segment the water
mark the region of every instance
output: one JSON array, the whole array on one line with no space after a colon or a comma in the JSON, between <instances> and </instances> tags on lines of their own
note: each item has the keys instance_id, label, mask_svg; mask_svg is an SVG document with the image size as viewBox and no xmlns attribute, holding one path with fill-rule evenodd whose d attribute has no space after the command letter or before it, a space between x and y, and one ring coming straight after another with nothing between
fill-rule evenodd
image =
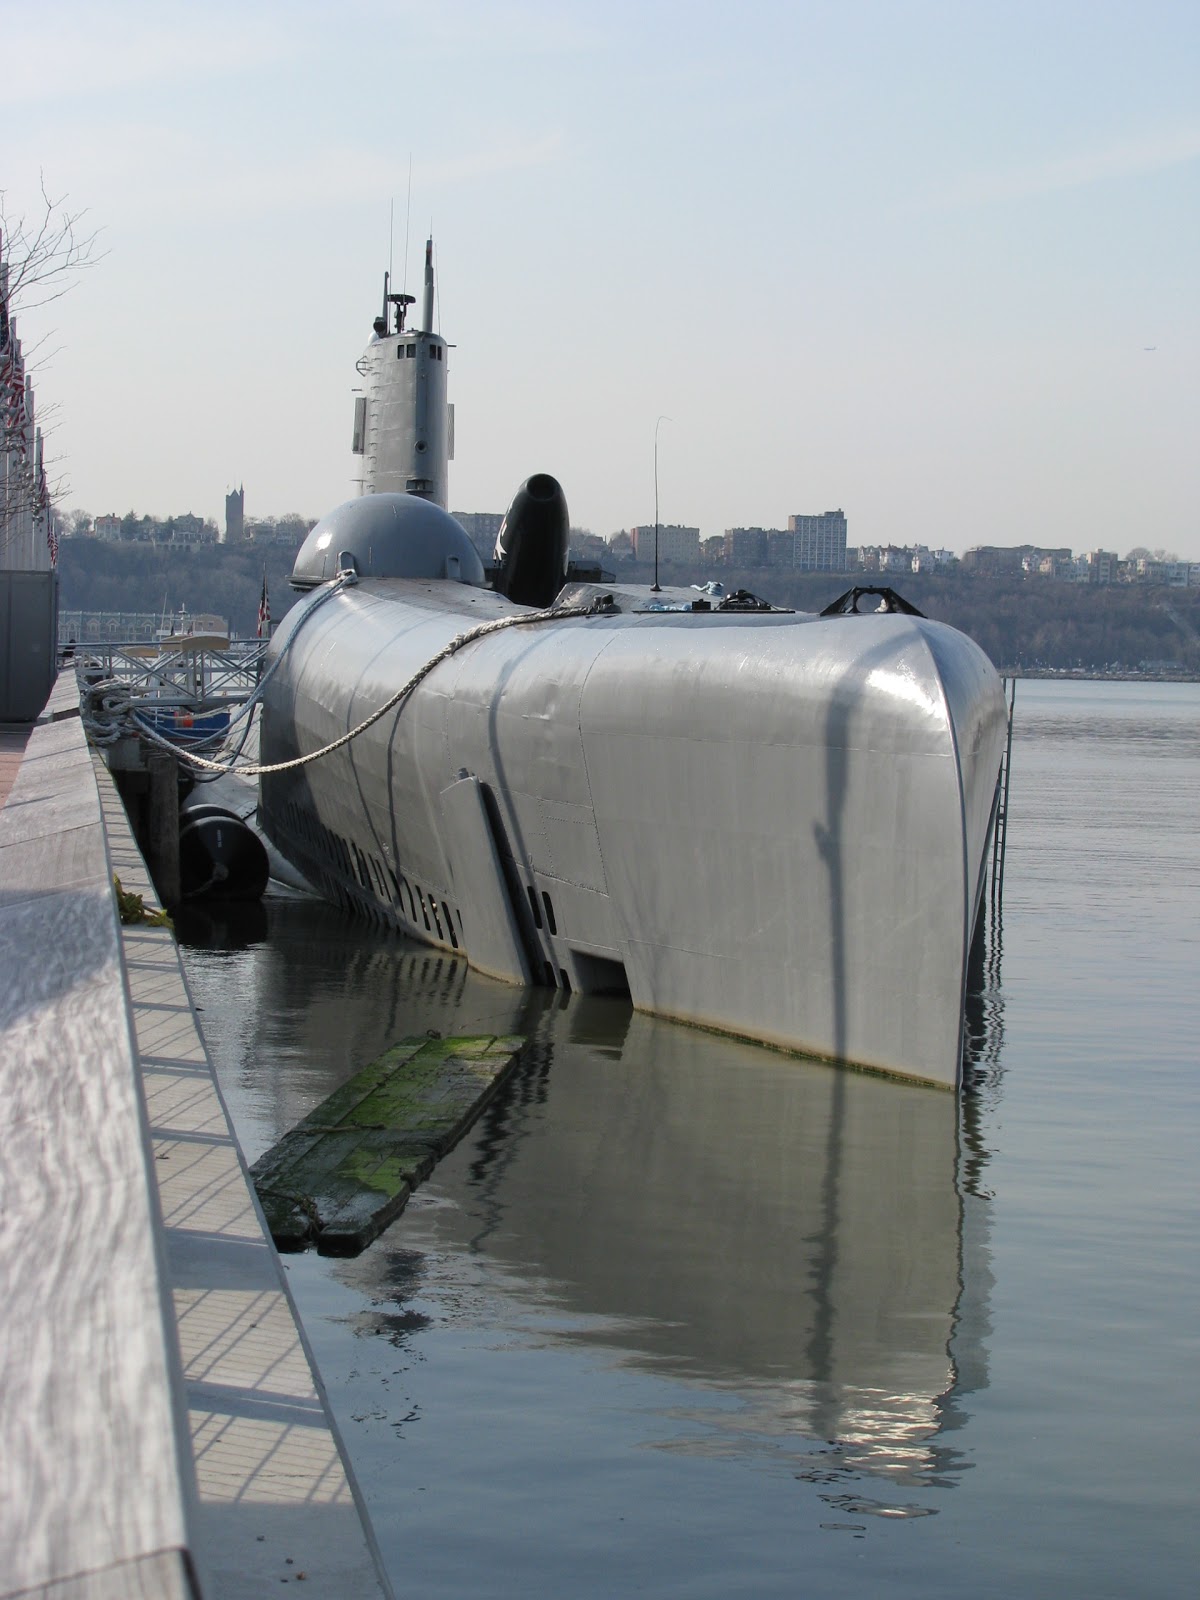
<instances>
[{"instance_id":1,"label":"water","mask_svg":"<svg viewBox=\"0 0 1200 1600\"><path fill-rule=\"evenodd\" d=\"M523 1075L436 1171L397 1224L357 1262L288 1257L292 1285L397 1590L431 1599L463 1595L888 1596L1191 1596L1195 1591L1200 1271L1197 1218L1200 685L1020 684L1005 905L972 1008L972 1090L961 1099L795 1061L631 1014L621 1003L521 995L428 952L378 937L319 907L273 900L241 949L215 926L185 956L210 1047L249 1160L402 1033L523 1031L537 1041Z\"/></svg>"}]
</instances>

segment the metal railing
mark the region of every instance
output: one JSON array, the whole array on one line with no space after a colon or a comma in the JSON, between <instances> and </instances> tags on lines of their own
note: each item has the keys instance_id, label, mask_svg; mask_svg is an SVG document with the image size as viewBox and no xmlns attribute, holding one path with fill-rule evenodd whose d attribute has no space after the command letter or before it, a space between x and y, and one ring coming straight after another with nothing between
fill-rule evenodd
<instances>
[{"instance_id":1,"label":"metal railing","mask_svg":"<svg viewBox=\"0 0 1200 1600\"><path fill-rule=\"evenodd\" d=\"M266 640L233 640L227 647L160 650L153 645L131 642L107 644L77 643L74 648L76 672L83 686L113 679L162 705L187 705L198 711L228 707L244 703L258 685L267 648Z\"/></svg>"}]
</instances>

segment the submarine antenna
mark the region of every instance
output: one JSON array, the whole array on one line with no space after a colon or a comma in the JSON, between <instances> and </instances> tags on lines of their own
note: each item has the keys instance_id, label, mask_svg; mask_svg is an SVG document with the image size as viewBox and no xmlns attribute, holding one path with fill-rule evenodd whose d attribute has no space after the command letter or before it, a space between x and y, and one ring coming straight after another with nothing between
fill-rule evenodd
<instances>
[{"instance_id":1,"label":"submarine antenna","mask_svg":"<svg viewBox=\"0 0 1200 1600\"><path fill-rule=\"evenodd\" d=\"M425 259L423 310L422 330L431 334L434 330L433 316L434 304L433 238L431 234L427 241Z\"/></svg>"},{"instance_id":2,"label":"submarine antenna","mask_svg":"<svg viewBox=\"0 0 1200 1600\"><path fill-rule=\"evenodd\" d=\"M407 274L409 257L411 214L412 164L412 156L411 151L409 157L406 208L406 225L404 255L403 290L407 292Z\"/></svg>"},{"instance_id":3,"label":"submarine antenna","mask_svg":"<svg viewBox=\"0 0 1200 1600\"><path fill-rule=\"evenodd\" d=\"M655 593L661 592L658 571L659 537L659 503L658 480L658 431L663 420L672 421L670 417L661 414L656 421L654 437L654 486L655 508L655 545L654 582L651 591Z\"/></svg>"}]
</instances>

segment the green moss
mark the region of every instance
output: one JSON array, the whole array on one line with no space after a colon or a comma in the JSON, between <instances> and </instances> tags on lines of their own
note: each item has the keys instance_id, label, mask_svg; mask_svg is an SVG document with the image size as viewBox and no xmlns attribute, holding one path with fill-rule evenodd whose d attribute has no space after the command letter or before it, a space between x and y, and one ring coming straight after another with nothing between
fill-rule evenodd
<instances>
[{"instance_id":1,"label":"green moss","mask_svg":"<svg viewBox=\"0 0 1200 1600\"><path fill-rule=\"evenodd\" d=\"M118 907L120 922L124 925L140 924L150 926L164 926L173 931L174 927L172 919L165 910L145 906L143 897L139 894L124 890L118 876L114 874L113 883Z\"/></svg>"}]
</instances>

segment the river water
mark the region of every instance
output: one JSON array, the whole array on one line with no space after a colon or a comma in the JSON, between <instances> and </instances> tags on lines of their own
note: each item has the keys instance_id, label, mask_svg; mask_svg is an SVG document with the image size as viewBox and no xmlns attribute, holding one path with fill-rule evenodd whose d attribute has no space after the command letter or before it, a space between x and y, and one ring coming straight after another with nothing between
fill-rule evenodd
<instances>
[{"instance_id":1,"label":"river water","mask_svg":"<svg viewBox=\"0 0 1200 1600\"><path fill-rule=\"evenodd\" d=\"M249 923L184 925L186 969L238 1135L251 1162L330 1091L406 1033L522 1032L534 1041L523 1071L415 1195L403 1217L357 1261L285 1257L296 1299L397 1591L431 1600L463 1596L1062 1596L1193 1596L1197 1588L1200 1360L1198 981L1200 977L1200 686L1022 682L1018 688L1004 913L992 926L971 1004L970 1088L960 1097L883 1082L644 1018L619 1002L522 994L305 901L273 897Z\"/></svg>"}]
</instances>

